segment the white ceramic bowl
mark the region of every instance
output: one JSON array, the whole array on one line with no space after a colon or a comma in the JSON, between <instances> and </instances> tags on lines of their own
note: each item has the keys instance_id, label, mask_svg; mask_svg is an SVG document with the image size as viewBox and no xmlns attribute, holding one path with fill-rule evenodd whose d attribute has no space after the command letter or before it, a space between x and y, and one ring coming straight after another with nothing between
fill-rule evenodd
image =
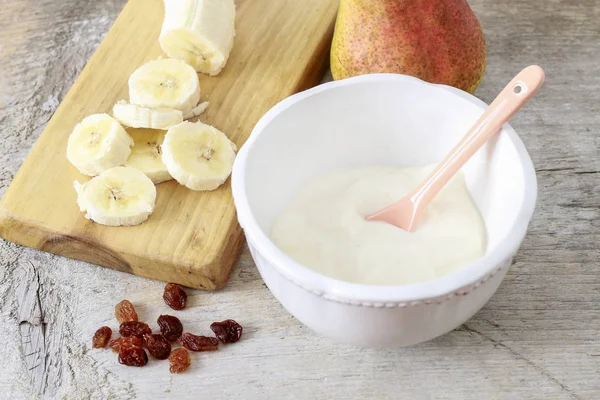
<instances>
[{"instance_id":1,"label":"white ceramic bowl","mask_svg":"<svg viewBox=\"0 0 600 400\"><path fill-rule=\"evenodd\" d=\"M497 290L525 234L534 210L537 192L535 172L530 158L517 134L507 124L500 134L482 148L463 168L469 189L484 219L487 228L488 246L484 256L455 273L433 281L400 286L380 286L353 284L323 276L291 259L278 249L269 238L270 225L302 185L329 170L371 165L389 165L408 166L437 162L449 151L481 114L487 105L469 94L447 86L430 84L411 77L393 74L372 74L324 84L285 99L270 110L256 125L249 139L239 152L232 174L233 194L240 224L244 230L250 250L262 277L272 293L293 316L318 333L345 342L367 347L387 347L411 345L437 337L459 326L475 314Z\"/></svg>"}]
</instances>

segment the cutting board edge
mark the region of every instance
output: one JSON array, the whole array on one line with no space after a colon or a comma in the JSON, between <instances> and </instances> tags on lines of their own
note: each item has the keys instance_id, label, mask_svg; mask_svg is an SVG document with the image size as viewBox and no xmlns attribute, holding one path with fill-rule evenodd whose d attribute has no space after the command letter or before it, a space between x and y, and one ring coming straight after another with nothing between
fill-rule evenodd
<instances>
[{"instance_id":1,"label":"cutting board edge","mask_svg":"<svg viewBox=\"0 0 600 400\"><path fill-rule=\"evenodd\" d=\"M0 200L0 238L17 244L60 256L109 268L114 270L161 281L177 283L187 287L210 291L219 290L225 286L241 250L244 240L240 226L235 227L224 247L218 256L204 264L202 270L192 265L182 265L167 261L108 249L93 238L80 237L53 231L37 226L10 214ZM141 264L146 268L137 268ZM231 255L226 257L220 257L225 254ZM165 270L167 274L160 273Z\"/></svg>"},{"instance_id":2,"label":"cutting board edge","mask_svg":"<svg viewBox=\"0 0 600 400\"><path fill-rule=\"evenodd\" d=\"M322 38L319 44L314 50L313 54L326 54L323 56L313 56L310 58L314 61L306 65L303 79L298 82L294 91L294 93L298 93L319 85L325 75L327 70L330 66L330 52L336 21L335 17L331 22L326 34Z\"/></svg>"}]
</instances>

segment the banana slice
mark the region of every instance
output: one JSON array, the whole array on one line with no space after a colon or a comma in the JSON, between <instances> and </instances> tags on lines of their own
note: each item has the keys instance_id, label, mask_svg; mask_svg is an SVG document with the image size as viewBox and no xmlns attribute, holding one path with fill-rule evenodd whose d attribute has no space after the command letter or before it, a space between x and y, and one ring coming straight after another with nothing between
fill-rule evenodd
<instances>
[{"instance_id":1,"label":"banana slice","mask_svg":"<svg viewBox=\"0 0 600 400\"><path fill-rule=\"evenodd\" d=\"M156 189L153 183L145 174L138 170L130 167L113 167L94 178L82 184L77 181L73 184L78 195L77 202L82 212L86 212L85 217L103 225L116 226L128 226L137 225L145 221L154 210L156 195Z\"/></svg>"},{"instance_id":2,"label":"banana slice","mask_svg":"<svg viewBox=\"0 0 600 400\"><path fill-rule=\"evenodd\" d=\"M187 114L182 118L186 119L186 120L200 115L207 109L209 105L208 101L201 103L195 107Z\"/></svg>"},{"instance_id":3,"label":"banana slice","mask_svg":"<svg viewBox=\"0 0 600 400\"><path fill-rule=\"evenodd\" d=\"M67 159L82 173L89 176L95 176L112 167L123 165L130 154L133 141L118 121L107 114L94 114L85 118L75 127L68 140L67 151Z\"/></svg>"},{"instance_id":4,"label":"banana slice","mask_svg":"<svg viewBox=\"0 0 600 400\"><path fill-rule=\"evenodd\" d=\"M131 153L125 165L140 170L150 178L154 184L158 184L173 179L162 161L162 156L160 147L164 140L165 135L165 131L159 131L143 129L130 129L128 132L135 142Z\"/></svg>"},{"instance_id":5,"label":"banana slice","mask_svg":"<svg viewBox=\"0 0 600 400\"><path fill-rule=\"evenodd\" d=\"M152 108L131 104L121 101L113 106L113 116L122 124L126 126L136 128L167 129L183 121L183 113L179 110L162 107L156 108Z\"/></svg>"},{"instance_id":6,"label":"banana slice","mask_svg":"<svg viewBox=\"0 0 600 400\"><path fill-rule=\"evenodd\" d=\"M129 89L130 103L135 105L156 108L163 107L180 110L185 115L198 105L200 98L200 87L197 73L192 67L180 60L174 59L158 59L146 63L133 72L128 81Z\"/></svg>"},{"instance_id":7,"label":"banana slice","mask_svg":"<svg viewBox=\"0 0 600 400\"><path fill-rule=\"evenodd\" d=\"M194 123L185 121L168 130L162 145L162 159L170 174L181 184L193 190L213 190L223 184L230 174L235 157L236 145L229 140L225 134L213 127L199 122Z\"/></svg>"},{"instance_id":8,"label":"banana slice","mask_svg":"<svg viewBox=\"0 0 600 400\"><path fill-rule=\"evenodd\" d=\"M164 0L165 16L159 38L160 46L169 57L183 60L200 72L206 73L212 76L217 75L225 65L233 45L235 33L235 7L234 0Z\"/></svg>"}]
</instances>

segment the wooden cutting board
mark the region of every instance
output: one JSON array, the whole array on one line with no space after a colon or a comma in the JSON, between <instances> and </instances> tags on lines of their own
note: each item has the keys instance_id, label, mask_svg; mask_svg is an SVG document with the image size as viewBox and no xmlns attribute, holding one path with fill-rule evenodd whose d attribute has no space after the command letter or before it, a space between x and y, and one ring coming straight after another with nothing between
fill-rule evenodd
<instances>
[{"instance_id":1,"label":"wooden cutting board","mask_svg":"<svg viewBox=\"0 0 600 400\"><path fill-rule=\"evenodd\" d=\"M142 276L208 290L218 289L225 284L242 245L242 232L237 222L229 181L214 192L194 192L172 181L158 185L156 209L146 223L133 227L106 227L87 220L77 207L73 181L87 179L68 163L65 155L68 136L79 121L87 115L111 111L115 101L128 98L127 79L134 70L145 62L162 55L158 40L164 10L162 0L130 0L54 114L0 202L0 236L8 240L37 249ZM318 83L326 66L338 0L237 0L236 35L233 50L225 68L217 78L199 74L203 100L210 100L210 106L200 119L226 133L239 149L261 116L281 99Z\"/></svg>"}]
</instances>

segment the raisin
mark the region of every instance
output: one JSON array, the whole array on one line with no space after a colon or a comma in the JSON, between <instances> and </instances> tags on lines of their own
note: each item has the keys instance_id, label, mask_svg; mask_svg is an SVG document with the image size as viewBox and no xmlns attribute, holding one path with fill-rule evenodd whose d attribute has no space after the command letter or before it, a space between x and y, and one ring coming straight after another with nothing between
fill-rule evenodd
<instances>
[{"instance_id":1,"label":"raisin","mask_svg":"<svg viewBox=\"0 0 600 400\"><path fill-rule=\"evenodd\" d=\"M211 330L214 332L217 339L223 343L232 343L236 342L241 338L242 332L242 326L232 319L230 319L220 322L213 322L210 326Z\"/></svg>"},{"instance_id":2,"label":"raisin","mask_svg":"<svg viewBox=\"0 0 600 400\"><path fill-rule=\"evenodd\" d=\"M141 337L145 334L152 334L151 330L147 324L142 322L136 321L128 321L121 324L119 331L121 335L126 337L131 336L136 336Z\"/></svg>"},{"instance_id":3,"label":"raisin","mask_svg":"<svg viewBox=\"0 0 600 400\"><path fill-rule=\"evenodd\" d=\"M171 342L176 341L181 335L183 331L183 327L181 322L177 317L169 315L160 315L157 321L161 332L165 338Z\"/></svg>"},{"instance_id":4,"label":"raisin","mask_svg":"<svg viewBox=\"0 0 600 400\"><path fill-rule=\"evenodd\" d=\"M117 320L119 324L129 321L138 321L138 316L132 303L128 300L123 300L115 306L115 315Z\"/></svg>"},{"instance_id":5,"label":"raisin","mask_svg":"<svg viewBox=\"0 0 600 400\"><path fill-rule=\"evenodd\" d=\"M191 363L190 356L189 352L184 348L177 348L172 351L168 358L170 362L170 373L179 373L183 372L188 369Z\"/></svg>"},{"instance_id":6,"label":"raisin","mask_svg":"<svg viewBox=\"0 0 600 400\"><path fill-rule=\"evenodd\" d=\"M121 337L110 341L108 345L116 352L120 352L121 348L142 347L143 343L142 339L136 336L131 336L129 337Z\"/></svg>"},{"instance_id":7,"label":"raisin","mask_svg":"<svg viewBox=\"0 0 600 400\"><path fill-rule=\"evenodd\" d=\"M170 307L175 310L181 310L185 308L187 301L187 295L185 291L178 285L174 283L168 283L165 287L164 291L163 298L166 304Z\"/></svg>"},{"instance_id":8,"label":"raisin","mask_svg":"<svg viewBox=\"0 0 600 400\"><path fill-rule=\"evenodd\" d=\"M197 336L190 333L184 333L180 340L180 344L184 347L189 350L198 352L203 351L213 351L218 349L219 342L216 338L203 336Z\"/></svg>"},{"instance_id":9,"label":"raisin","mask_svg":"<svg viewBox=\"0 0 600 400\"><path fill-rule=\"evenodd\" d=\"M106 326L101 326L95 333L93 337L92 343L92 347L95 348L104 348L107 344L111 338L112 332L111 328L110 328Z\"/></svg>"},{"instance_id":10,"label":"raisin","mask_svg":"<svg viewBox=\"0 0 600 400\"><path fill-rule=\"evenodd\" d=\"M131 366L136 366L140 367L146 365L148 358L146 353L144 349L140 347L132 347L128 348L122 348L119 352L119 356L118 360L120 364Z\"/></svg>"},{"instance_id":11,"label":"raisin","mask_svg":"<svg viewBox=\"0 0 600 400\"><path fill-rule=\"evenodd\" d=\"M144 334L144 341L149 353L155 358L163 360L163 359L167 359L171 351L171 344L163 335L159 334Z\"/></svg>"}]
</instances>

